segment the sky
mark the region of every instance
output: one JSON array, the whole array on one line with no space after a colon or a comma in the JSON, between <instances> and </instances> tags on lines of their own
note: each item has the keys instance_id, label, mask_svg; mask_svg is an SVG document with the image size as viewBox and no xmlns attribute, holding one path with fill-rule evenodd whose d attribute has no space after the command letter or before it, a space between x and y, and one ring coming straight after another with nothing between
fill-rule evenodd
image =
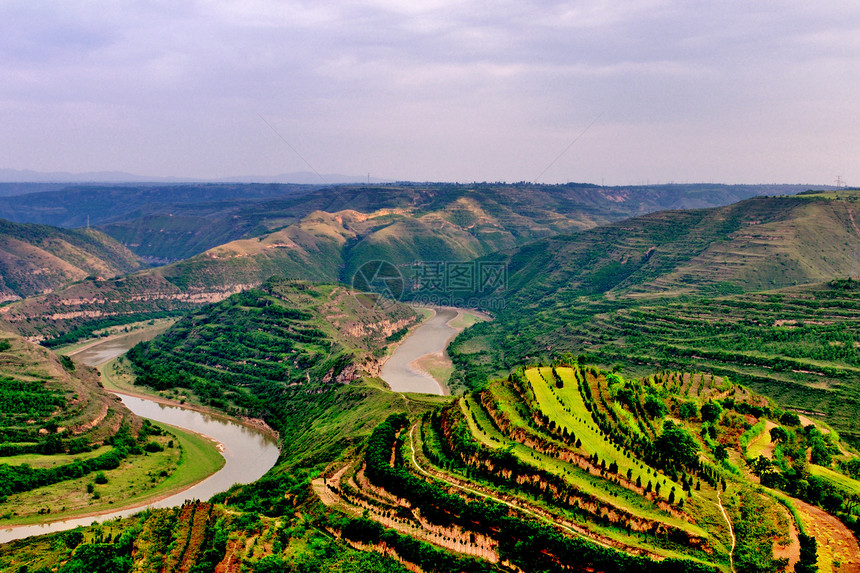
<instances>
[{"instance_id":1,"label":"sky","mask_svg":"<svg viewBox=\"0 0 860 573\"><path fill-rule=\"evenodd\" d=\"M416 181L492 181L583 182L611 185L678 182L834 184L860 185L860 4L856 0L780 1L581 0L570 2L536 1L363 0L333 1L204 0L196 1L3 0L0 4L0 168L74 172L121 171L142 175L212 179L309 171Z\"/></svg>"}]
</instances>

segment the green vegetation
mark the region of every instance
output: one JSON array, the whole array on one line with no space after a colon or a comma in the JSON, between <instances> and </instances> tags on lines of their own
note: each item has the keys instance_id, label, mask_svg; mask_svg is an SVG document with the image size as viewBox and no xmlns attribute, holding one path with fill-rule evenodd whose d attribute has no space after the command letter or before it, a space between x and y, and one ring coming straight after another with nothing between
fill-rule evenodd
<instances>
[{"instance_id":1,"label":"green vegetation","mask_svg":"<svg viewBox=\"0 0 860 573\"><path fill-rule=\"evenodd\" d=\"M493 322L477 324L460 335L448 351L458 368L451 386L479 388L487 378L503 375L512 365L522 361L552 360L568 352L604 366L619 365L628 374L643 375L661 368L714 372L775 399L780 405L819 414L849 439L860 430L857 425L857 385L849 383L860 373L860 340L856 335L860 291L846 275L855 271L856 232L851 221L860 193L852 191L835 198L820 196L757 198L719 209L657 213L579 233L542 240L505 254L486 257L508 265L508 288L495 294L502 302Z\"/></svg>"},{"instance_id":2,"label":"green vegetation","mask_svg":"<svg viewBox=\"0 0 860 573\"><path fill-rule=\"evenodd\" d=\"M285 445L278 466L256 483L231 489L205 504L190 504L59 537L44 554L29 553L37 540L0 555L0 568L26 564L64 572L90 569L183 571L399 570L392 559L354 551L385 553L427 570L496 571L511 565L525 571L776 571L790 564L796 571L829 570L857 552L840 544L860 528L860 465L836 433L784 408L831 415L834 428L850 438L857 422L854 380L860 369L855 280L834 280L852 264L854 193L811 194L790 198L761 198L718 209L658 213L566 236L540 237L586 228L615 217L600 190L577 186L534 196L531 186L449 186L393 186L389 195L356 187L340 189L323 204L315 192L277 204L248 205L237 217L247 236L183 262L111 281L84 281L57 295L9 305L4 318L23 331L57 337L106 311L121 316L197 308L159 337L104 370L107 383L127 384L131 373L151 391L269 422ZM433 257L473 259L507 264L506 290L480 295L498 299L495 321L470 325L449 350L456 364L451 387L467 390L462 397L421 398L387 392L373 376L387 346L401 340L417 316L400 304L370 309L346 287L264 278L276 273L316 280L348 280L361 262L381 257L403 266ZM46 421L31 424L12 406L6 443L22 460L58 443L63 463L40 464L31 475L93 465L76 486L92 499L121 483L121 476L92 464L112 451L89 439L76 460L70 440ZM45 417L50 400L70 397L48 384L28 390L28 407ZM593 195L596 206L586 214L549 212L574 196ZM135 439L135 446L152 459L172 453L165 443ZM62 377L93 375L72 361L54 361ZM10 405L29 379L17 372L7 388ZM75 316L65 325L44 317L60 308ZM263 283L212 305L233 288Z\"/></svg>"},{"instance_id":3,"label":"green vegetation","mask_svg":"<svg viewBox=\"0 0 860 573\"><path fill-rule=\"evenodd\" d=\"M137 373L137 384L161 390L185 388L204 404L236 414L265 419L290 446L291 463L298 463L302 456L309 456L308 464L328 459L342 451L352 437L371 430L360 418L405 400L365 381L359 386L344 383L364 380L378 359L373 356L374 349L385 345L389 335L418 320L413 310L399 304L388 309L368 308L346 288L272 279L259 289L252 289L187 316L154 341L138 345L127 354ZM358 404L366 404L367 412L354 412Z\"/></svg>"},{"instance_id":4,"label":"green vegetation","mask_svg":"<svg viewBox=\"0 0 860 573\"><path fill-rule=\"evenodd\" d=\"M674 185L634 188L608 188L579 184L553 186L518 184L427 184L423 185L349 186L297 191L296 187L283 187L284 196L267 201L237 200L237 186L213 186L204 192L197 186L171 187L176 195L166 198L163 190L83 188L65 190L62 197L50 193L13 199L22 203L10 210L19 216L25 212L36 221L83 225L87 216L105 213L106 204L114 204L107 232L151 262L172 264L114 279L98 279L116 273L92 272L90 277L52 293L12 303L3 318L7 328L26 336L37 336L50 340L93 321L189 310L262 282L272 276L350 284L358 268L370 260L385 260L399 267L409 287L414 284L414 263L461 263L553 235L576 232L645 212L696 205L718 205L765 192L798 191L785 187ZM129 211L134 196L181 201L169 207L147 203ZM275 189L248 185L248 197L271 197ZM626 275L628 267L619 262L616 269L604 274L607 280ZM225 197L226 203L202 203L208 192ZM53 216L46 215L42 202L51 196ZM122 212L135 218L122 221Z\"/></svg>"},{"instance_id":5,"label":"green vegetation","mask_svg":"<svg viewBox=\"0 0 860 573\"><path fill-rule=\"evenodd\" d=\"M212 443L194 434L171 429L137 418L101 388L95 371L65 356L57 356L42 348L12 336L1 339L3 351L0 373L0 495L3 507L0 517L6 526L42 522L48 513L54 520L102 511L155 498L199 481L214 472L225 462Z\"/></svg>"},{"instance_id":6,"label":"green vegetation","mask_svg":"<svg viewBox=\"0 0 860 573\"><path fill-rule=\"evenodd\" d=\"M101 456L116 458L117 463L88 473L73 473L68 479L49 486L42 485L23 493L8 495L4 504L3 525L8 526L37 523L44 521L48 513L53 521L142 503L159 498L185 488L204 479L222 467L225 460L211 441L196 434L157 423L144 422L141 433L135 441L119 435L113 441L121 446L109 445L87 455L76 456L70 461L64 459L72 456L40 456L32 465L50 467L55 471L61 470L68 473L71 468L84 466L78 460L94 459L97 451ZM13 458L8 460L17 469L29 461Z\"/></svg>"},{"instance_id":7,"label":"green vegetation","mask_svg":"<svg viewBox=\"0 0 860 573\"><path fill-rule=\"evenodd\" d=\"M5 458L27 454L83 454L109 439L124 425L136 432L141 423L100 388L96 372L77 363L67 357L59 357L22 339L10 335L0 339L6 348L0 363L0 464Z\"/></svg>"},{"instance_id":8,"label":"green vegetation","mask_svg":"<svg viewBox=\"0 0 860 573\"><path fill-rule=\"evenodd\" d=\"M62 229L40 225L11 222L0 218L0 300L9 300L20 297L26 297L63 287L74 281L97 276L110 277L138 270L146 266L139 258L112 238L94 229Z\"/></svg>"}]
</instances>

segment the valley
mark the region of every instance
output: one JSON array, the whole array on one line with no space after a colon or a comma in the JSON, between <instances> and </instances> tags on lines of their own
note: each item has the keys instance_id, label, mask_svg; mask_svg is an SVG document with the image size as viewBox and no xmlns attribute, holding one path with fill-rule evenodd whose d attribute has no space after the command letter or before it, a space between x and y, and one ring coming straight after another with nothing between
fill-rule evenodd
<instances>
[{"instance_id":1,"label":"valley","mask_svg":"<svg viewBox=\"0 0 860 573\"><path fill-rule=\"evenodd\" d=\"M385 361L380 371L380 377L394 392L412 392L445 395L450 393L447 384L453 366L446 354L447 344L467 325L487 319L486 315L452 308L435 308L417 307L418 311L425 311L431 315L402 341Z\"/></svg>"},{"instance_id":2,"label":"valley","mask_svg":"<svg viewBox=\"0 0 860 573\"><path fill-rule=\"evenodd\" d=\"M22 503L8 498L4 506L17 517L7 518L4 525L12 526L0 530L0 542L88 525L94 521L105 521L136 514L142 507L173 507L194 499L207 499L237 483L246 483L260 477L275 464L279 452L274 438L263 432L254 432L228 418L161 403L151 399L126 394L120 396L124 406L134 414L154 423L164 436L159 442L170 455L165 460L154 451L146 463L122 464L119 468L103 472L108 487L99 487L97 501L79 494L85 490L85 479L65 481L62 487L52 486L35 491L36 500L28 499ZM104 379L105 367L139 341L150 339L167 326L153 325L132 334L121 335L92 343L70 354L83 364L99 368ZM72 456L15 456L6 458L6 463L55 466L71 461ZM34 505L45 508L56 508L51 512L26 515L26 507ZM145 476L142 486L138 484L141 476Z\"/></svg>"},{"instance_id":3,"label":"valley","mask_svg":"<svg viewBox=\"0 0 860 573\"><path fill-rule=\"evenodd\" d=\"M252 187L244 198L237 188L198 189L148 190L142 196L160 199L97 221L144 260L165 262L171 243L189 237L170 264L83 278L74 277L0 306L0 323L9 341L0 353L7 401L0 467L12 478L40 465L84 467L114 451L118 465L45 486L27 516L13 491L2 493L10 525L127 504L137 508L107 515L97 524L67 522L71 529L0 545L2 570L75 573L97 559L109 573L139 571L198 573L293 571L783 571L860 571L860 428L856 414L860 359L860 281L856 269L858 190L791 190L792 195L764 196L765 188L703 186L614 189L589 186L399 184L283 189ZM187 417L182 426L213 437L224 446L225 470L176 496L150 503L214 471L200 441L160 423ZM204 417L217 412L245 422L228 430L247 441L231 444ZM77 199L118 201L119 191L82 187ZM45 191L10 203L21 214L49 197ZM421 306L428 301L471 301L471 308ZM56 211L68 220L77 216L71 201ZM247 427L268 429L276 443ZM105 390L126 394L120 403Z\"/></svg>"}]
</instances>

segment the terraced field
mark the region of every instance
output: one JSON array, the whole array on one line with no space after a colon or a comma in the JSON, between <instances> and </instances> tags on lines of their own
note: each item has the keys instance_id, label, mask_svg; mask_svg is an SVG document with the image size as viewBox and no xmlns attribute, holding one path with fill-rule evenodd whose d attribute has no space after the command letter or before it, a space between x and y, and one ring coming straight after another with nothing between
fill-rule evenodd
<instances>
[{"instance_id":1,"label":"terraced field","mask_svg":"<svg viewBox=\"0 0 860 573\"><path fill-rule=\"evenodd\" d=\"M459 571L483 570L477 556L486 566L553 571L586 570L763 570L809 563L810 554L822 571L860 571L860 551L847 524L854 521L860 484L841 471L853 458L832 433L823 434L813 425L804 426L793 416L745 388L713 374L662 372L637 380L626 380L617 374L575 364L522 368L411 423L403 416L392 416L372 434L365 457L335 467L314 482L315 492L327 506L348 517L341 535L368 548L393 547L380 540L387 536L411 536L427 546L453 554ZM805 532L829 530L839 546L816 548ZM795 474L798 460L827 451L830 457L809 465L809 474ZM830 504L829 511L842 516L843 525L820 510ZM769 442L771 429L778 428L774 442ZM757 457L766 448L772 457Z\"/></svg>"}]
</instances>

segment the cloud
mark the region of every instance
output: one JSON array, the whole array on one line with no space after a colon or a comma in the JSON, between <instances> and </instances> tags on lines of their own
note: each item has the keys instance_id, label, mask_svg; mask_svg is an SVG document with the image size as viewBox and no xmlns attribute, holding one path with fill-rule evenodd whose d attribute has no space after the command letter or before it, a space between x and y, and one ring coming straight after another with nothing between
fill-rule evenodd
<instances>
[{"instance_id":1,"label":"cloud","mask_svg":"<svg viewBox=\"0 0 860 573\"><path fill-rule=\"evenodd\" d=\"M550 180L700 180L699 172L720 181L757 181L783 171L785 181L830 181L840 163L843 177L859 166L852 152L860 122L853 110L860 76L860 8L841 0L821 5L781 1L688 3L676 0L485 2L436 1L412 3L390 0L329 2L202 1L190 3L146 1L119 6L106 2L72 1L54 5L12 1L0 5L0 115L7 138L0 146L0 165L10 168L79 171L114 169L165 175L207 177L292 171L304 165L275 142L256 114L265 115L322 170L414 179L523 179L537 172L599 113L601 121L546 174ZM797 158L804 143L817 149L805 162ZM748 158L756 149L758 170Z\"/></svg>"}]
</instances>

